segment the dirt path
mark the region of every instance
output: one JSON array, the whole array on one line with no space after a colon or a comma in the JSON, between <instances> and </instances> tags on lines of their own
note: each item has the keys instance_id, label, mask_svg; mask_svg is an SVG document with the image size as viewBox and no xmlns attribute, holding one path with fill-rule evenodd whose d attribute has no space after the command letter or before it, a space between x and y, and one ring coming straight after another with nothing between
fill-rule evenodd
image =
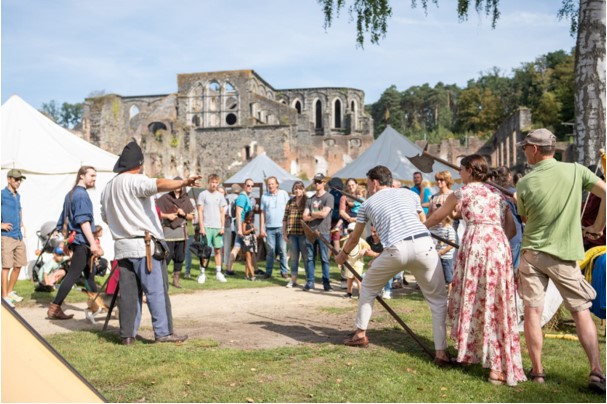
<instances>
[{"instance_id":1,"label":"dirt path","mask_svg":"<svg viewBox=\"0 0 607 404\"><path fill-rule=\"evenodd\" d=\"M177 333L186 333L192 338L213 339L222 347L233 347L243 349L267 348L308 343L329 342L340 343L353 326L353 319L357 304L357 300L343 298L343 293L340 289L329 293L319 291L305 292L299 288L292 289L277 287L201 291L190 294L171 295L175 328ZM77 330L101 330L106 314L96 316L97 324L93 325L84 316L85 303L63 305L64 311L75 314L73 320L59 321L50 321L46 319L46 305L19 309L19 313L43 336ZM145 338L153 338L149 311L144 307L139 335ZM112 332L118 333L118 320L112 316L108 329Z\"/></svg>"}]
</instances>

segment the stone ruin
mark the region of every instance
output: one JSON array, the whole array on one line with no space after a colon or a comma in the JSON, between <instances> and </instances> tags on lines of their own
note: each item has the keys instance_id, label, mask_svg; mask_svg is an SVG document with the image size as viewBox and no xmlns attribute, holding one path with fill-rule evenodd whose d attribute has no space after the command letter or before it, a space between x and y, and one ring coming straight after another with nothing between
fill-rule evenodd
<instances>
[{"instance_id":1,"label":"stone ruin","mask_svg":"<svg viewBox=\"0 0 607 404\"><path fill-rule=\"evenodd\" d=\"M264 153L289 172L303 179L311 179L315 173L332 174L359 156L373 141L373 120L364 110L364 91L348 88L313 88L276 90L253 70L232 71L183 74L177 76L177 92L172 94L137 96L125 96L111 94L88 98L84 102L82 126L82 138L112 153L119 154L124 146L134 137L141 146L145 156L144 171L150 176L171 178L178 175L200 174L204 177L216 172L224 181L258 155Z\"/></svg>"}]
</instances>

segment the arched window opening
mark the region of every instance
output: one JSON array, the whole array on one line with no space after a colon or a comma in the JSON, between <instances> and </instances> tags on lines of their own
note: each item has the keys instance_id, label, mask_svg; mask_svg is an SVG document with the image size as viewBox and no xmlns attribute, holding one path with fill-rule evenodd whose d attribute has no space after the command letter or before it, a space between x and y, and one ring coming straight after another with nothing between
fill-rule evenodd
<instances>
[{"instance_id":1,"label":"arched window opening","mask_svg":"<svg viewBox=\"0 0 607 404\"><path fill-rule=\"evenodd\" d=\"M167 130L167 126L164 123L160 122L153 122L148 125L148 131L149 129L150 133L155 134L160 130L166 131Z\"/></svg>"},{"instance_id":2,"label":"arched window opening","mask_svg":"<svg viewBox=\"0 0 607 404\"><path fill-rule=\"evenodd\" d=\"M194 115L192 118L192 124L196 127L200 127L201 125L201 119L199 115Z\"/></svg>"},{"instance_id":3,"label":"arched window opening","mask_svg":"<svg viewBox=\"0 0 607 404\"><path fill-rule=\"evenodd\" d=\"M341 128L341 100L337 99L334 104L334 126L336 129Z\"/></svg>"},{"instance_id":4,"label":"arched window opening","mask_svg":"<svg viewBox=\"0 0 607 404\"><path fill-rule=\"evenodd\" d=\"M209 83L208 88L210 91L219 92L220 88L220 86L218 82L214 80Z\"/></svg>"},{"instance_id":5,"label":"arched window opening","mask_svg":"<svg viewBox=\"0 0 607 404\"><path fill-rule=\"evenodd\" d=\"M229 82L226 82L225 85L225 92L235 92L236 90L234 86Z\"/></svg>"},{"instance_id":6,"label":"arched window opening","mask_svg":"<svg viewBox=\"0 0 607 404\"><path fill-rule=\"evenodd\" d=\"M316 104L315 105L315 118L316 122L315 123L315 128L320 130L323 126L322 125L322 104L320 100L317 100Z\"/></svg>"},{"instance_id":7,"label":"arched window opening","mask_svg":"<svg viewBox=\"0 0 607 404\"><path fill-rule=\"evenodd\" d=\"M137 105L132 105L129 110L129 118L132 118L138 114L139 114L140 111Z\"/></svg>"},{"instance_id":8,"label":"arched window opening","mask_svg":"<svg viewBox=\"0 0 607 404\"><path fill-rule=\"evenodd\" d=\"M245 146L244 148L245 154L245 158L246 160L250 160L251 158L251 147L249 146Z\"/></svg>"},{"instance_id":9,"label":"arched window opening","mask_svg":"<svg viewBox=\"0 0 607 404\"><path fill-rule=\"evenodd\" d=\"M299 114L301 114L302 108L301 103L299 100L295 102L295 108Z\"/></svg>"},{"instance_id":10,"label":"arched window opening","mask_svg":"<svg viewBox=\"0 0 607 404\"><path fill-rule=\"evenodd\" d=\"M356 105L354 101L352 101L351 104L351 112L354 114L356 111Z\"/></svg>"}]
</instances>

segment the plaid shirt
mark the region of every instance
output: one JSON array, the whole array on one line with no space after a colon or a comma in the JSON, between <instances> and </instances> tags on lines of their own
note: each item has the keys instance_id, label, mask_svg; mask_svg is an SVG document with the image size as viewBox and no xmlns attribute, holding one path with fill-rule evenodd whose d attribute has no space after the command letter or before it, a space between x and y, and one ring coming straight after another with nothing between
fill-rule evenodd
<instances>
[{"instance_id":1,"label":"plaid shirt","mask_svg":"<svg viewBox=\"0 0 607 404\"><path fill-rule=\"evenodd\" d=\"M288 203L286 207L283 222L286 222L286 235L304 235L303 228L301 224L303 217L303 213L304 209L298 209L297 205L293 197Z\"/></svg>"}]
</instances>

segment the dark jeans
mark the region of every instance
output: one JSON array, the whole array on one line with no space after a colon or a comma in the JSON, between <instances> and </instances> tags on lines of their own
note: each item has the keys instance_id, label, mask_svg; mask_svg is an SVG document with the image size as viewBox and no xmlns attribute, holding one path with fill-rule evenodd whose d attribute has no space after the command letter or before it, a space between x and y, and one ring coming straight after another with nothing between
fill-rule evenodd
<instances>
[{"instance_id":1,"label":"dark jeans","mask_svg":"<svg viewBox=\"0 0 607 404\"><path fill-rule=\"evenodd\" d=\"M452 282L453 278L454 264L454 260L452 259L442 259L441 257L441 262L444 275L445 283L449 284Z\"/></svg>"},{"instance_id":2,"label":"dark jeans","mask_svg":"<svg viewBox=\"0 0 607 404\"><path fill-rule=\"evenodd\" d=\"M53 302L55 304L61 305L71 290L73 286L79 278L81 274L85 274L85 279L88 285L88 289L93 292L97 292L97 286L94 279L94 271L90 271L90 259L91 255L89 247L86 245L71 245L72 255L71 262L66 275L62 281L55 298Z\"/></svg>"},{"instance_id":3,"label":"dark jeans","mask_svg":"<svg viewBox=\"0 0 607 404\"><path fill-rule=\"evenodd\" d=\"M185 260L185 256L186 244L187 240L183 240L179 241L167 241L169 252L166 261L167 266L173 259L174 265L174 272L181 272L182 265Z\"/></svg>"}]
</instances>

